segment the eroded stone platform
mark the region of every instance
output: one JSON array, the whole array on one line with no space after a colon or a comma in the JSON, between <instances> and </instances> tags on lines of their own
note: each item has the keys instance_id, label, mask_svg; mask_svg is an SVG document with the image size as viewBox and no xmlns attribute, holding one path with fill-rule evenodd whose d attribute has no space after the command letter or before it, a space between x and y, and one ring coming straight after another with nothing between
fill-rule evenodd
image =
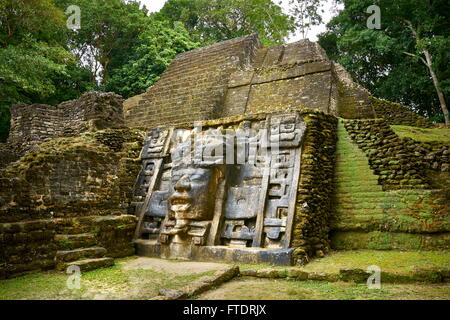
<instances>
[{"instance_id":1,"label":"eroded stone platform","mask_svg":"<svg viewBox=\"0 0 450 320\"><path fill-rule=\"evenodd\" d=\"M230 263L259 264L264 264L286 266L294 264L293 254L294 249L275 249L253 248L237 248L222 246L197 246L193 245L189 246L184 245L180 246L173 244L169 246L162 245L153 240L135 240L136 254L140 256L160 258L171 259L177 259L203 261L210 261Z\"/></svg>"}]
</instances>

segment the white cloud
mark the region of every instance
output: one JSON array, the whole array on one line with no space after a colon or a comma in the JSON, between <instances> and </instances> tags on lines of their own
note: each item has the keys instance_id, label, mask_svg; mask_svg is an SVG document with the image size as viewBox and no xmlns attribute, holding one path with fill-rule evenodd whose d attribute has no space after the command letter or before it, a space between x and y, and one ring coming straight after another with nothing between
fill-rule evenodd
<instances>
[{"instance_id":1,"label":"white cloud","mask_svg":"<svg viewBox=\"0 0 450 320\"><path fill-rule=\"evenodd\" d=\"M147 9L151 12L156 12L160 10L164 5L164 3L168 0L139 0L142 4L146 6Z\"/></svg>"},{"instance_id":2,"label":"white cloud","mask_svg":"<svg viewBox=\"0 0 450 320\"><path fill-rule=\"evenodd\" d=\"M317 36L326 30L325 24L330 21L334 14L333 9L333 0L323 0L324 4L324 12L323 16L324 24L317 26L313 27L308 33L308 38L312 41L317 41ZM144 5L145 5L150 12L155 12L159 11L167 0L138 0ZM297 34L293 35L289 38L287 42L292 42L300 40L300 36L298 32ZM282 8L287 13L289 9L288 1L283 1ZM278 2L277 0L273 2Z\"/></svg>"}]
</instances>

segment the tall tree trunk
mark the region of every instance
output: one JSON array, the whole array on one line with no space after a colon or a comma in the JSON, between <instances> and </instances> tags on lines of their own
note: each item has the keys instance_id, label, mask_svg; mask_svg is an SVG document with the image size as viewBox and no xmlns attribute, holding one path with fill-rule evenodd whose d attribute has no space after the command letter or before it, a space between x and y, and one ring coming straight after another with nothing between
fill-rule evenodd
<instances>
[{"instance_id":1,"label":"tall tree trunk","mask_svg":"<svg viewBox=\"0 0 450 320\"><path fill-rule=\"evenodd\" d=\"M447 105L445 99L444 95L440 86L439 80L437 76L432 67L432 57L430 53L429 53L427 49L424 49L423 52L426 58L427 66L430 72L436 90L438 95L442 111L443 111L445 122L445 123L448 127L450 123L450 117Z\"/></svg>"},{"instance_id":2,"label":"tall tree trunk","mask_svg":"<svg viewBox=\"0 0 450 320\"><path fill-rule=\"evenodd\" d=\"M109 76L109 67L110 59L108 58L107 57L104 61L103 70L102 85L105 86L106 86Z\"/></svg>"},{"instance_id":3,"label":"tall tree trunk","mask_svg":"<svg viewBox=\"0 0 450 320\"><path fill-rule=\"evenodd\" d=\"M433 81L434 86L438 95L441 108L443 113L446 126L450 126L450 116L444 95L441 88L439 79L438 79L437 75L433 69L432 64L432 57L429 51L425 48L421 50L425 57L425 61L422 57L421 60L428 68ZM410 21L408 20L404 20L408 27L411 31L413 35L417 44L420 40L420 37Z\"/></svg>"}]
</instances>

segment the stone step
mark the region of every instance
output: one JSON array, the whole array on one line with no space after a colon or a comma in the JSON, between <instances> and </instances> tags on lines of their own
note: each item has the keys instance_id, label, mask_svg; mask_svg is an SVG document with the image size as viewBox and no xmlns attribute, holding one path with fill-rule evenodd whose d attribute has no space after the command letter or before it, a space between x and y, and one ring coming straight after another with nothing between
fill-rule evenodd
<instances>
[{"instance_id":1,"label":"stone step","mask_svg":"<svg viewBox=\"0 0 450 320\"><path fill-rule=\"evenodd\" d=\"M357 217L365 216L373 218L380 215L395 216L408 216L412 217L427 216L420 211L415 210L411 209L404 209L398 210L394 207L390 207L387 205L386 207L382 208L335 208L335 212L339 214L340 219L348 218L349 219L353 219Z\"/></svg>"},{"instance_id":2,"label":"stone step","mask_svg":"<svg viewBox=\"0 0 450 320\"><path fill-rule=\"evenodd\" d=\"M401 203L395 203L387 201L377 202L360 202L354 201L356 202L347 202L345 203L341 202L337 202L336 205L336 209L345 210L360 210L360 209L364 210L371 209L375 210L384 208L388 208L402 210L412 210L420 212L420 210L416 210L407 208L405 204Z\"/></svg>"},{"instance_id":3,"label":"stone step","mask_svg":"<svg viewBox=\"0 0 450 320\"><path fill-rule=\"evenodd\" d=\"M370 172L364 171L366 172L359 171L356 169L350 169L347 171L336 171L334 176L337 178L340 177L350 177L357 180L363 180L363 178L369 177L373 179L378 179L378 176L377 176Z\"/></svg>"},{"instance_id":4,"label":"stone step","mask_svg":"<svg viewBox=\"0 0 450 320\"><path fill-rule=\"evenodd\" d=\"M354 175L358 176L360 175L367 176L371 176L378 177L371 171L370 170L372 169L368 169L368 165L367 164L365 168L361 167L345 167L341 168L337 167L335 171L335 176L346 175Z\"/></svg>"},{"instance_id":5,"label":"stone step","mask_svg":"<svg viewBox=\"0 0 450 320\"><path fill-rule=\"evenodd\" d=\"M348 168L357 168L363 170L367 170L367 169L371 170L368 162L366 161L362 161L355 159L347 159L343 160L336 160L335 170L344 170Z\"/></svg>"},{"instance_id":6,"label":"stone step","mask_svg":"<svg viewBox=\"0 0 450 320\"><path fill-rule=\"evenodd\" d=\"M94 234L88 233L81 234L59 234L55 235L54 239L56 242L59 250L72 250L82 248L92 247L92 246L96 245L96 239Z\"/></svg>"},{"instance_id":7,"label":"stone step","mask_svg":"<svg viewBox=\"0 0 450 320\"><path fill-rule=\"evenodd\" d=\"M378 205L379 206L385 204L396 204L398 207L407 205L403 202L399 201L399 199L397 198L371 198L361 199L349 197L340 197L335 199L335 206L340 207L345 207L351 205L365 204L370 206L374 205Z\"/></svg>"},{"instance_id":8,"label":"stone step","mask_svg":"<svg viewBox=\"0 0 450 320\"><path fill-rule=\"evenodd\" d=\"M341 156L337 156L336 165L337 168L342 167L352 167L350 166L366 167L370 164L369 163L367 159L353 158L349 158Z\"/></svg>"},{"instance_id":9,"label":"stone step","mask_svg":"<svg viewBox=\"0 0 450 320\"><path fill-rule=\"evenodd\" d=\"M114 258L106 257L102 258L90 259L77 260L77 261L61 263L57 265L57 270L61 271L65 271L70 266L74 265L80 267L80 271L83 272L89 271L101 268L105 268L110 267L114 265Z\"/></svg>"},{"instance_id":10,"label":"stone step","mask_svg":"<svg viewBox=\"0 0 450 320\"><path fill-rule=\"evenodd\" d=\"M369 177L366 179L353 179L350 177L335 177L334 182L335 184L339 186L341 185L345 186L350 185L359 185L363 184L368 185L377 185L378 181L378 179L373 179Z\"/></svg>"},{"instance_id":11,"label":"stone step","mask_svg":"<svg viewBox=\"0 0 450 320\"><path fill-rule=\"evenodd\" d=\"M62 262L67 262L74 261L82 259L95 258L99 258L104 257L107 251L105 248L101 247L93 247L91 248L85 248L70 250L61 251L57 251L55 259L57 263Z\"/></svg>"},{"instance_id":12,"label":"stone step","mask_svg":"<svg viewBox=\"0 0 450 320\"><path fill-rule=\"evenodd\" d=\"M417 189L413 190L412 188L408 190L403 190L379 191L359 192L355 192L352 190L344 192L345 191L340 191L338 195L339 198L349 198L362 199L368 198L391 199L399 199L399 197L405 197L405 198L417 196L426 196L429 194L430 190Z\"/></svg>"},{"instance_id":13,"label":"stone step","mask_svg":"<svg viewBox=\"0 0 450 320\"><path fill-rule=\"evenodd\" d=\"M369 185L363 186L365 185L357 186L346 186L340 185L335 188L337 194L339 195L343 193L358 193L377 192L382 191L382 187L378 185Z\"/></svg>"}]
</instances>

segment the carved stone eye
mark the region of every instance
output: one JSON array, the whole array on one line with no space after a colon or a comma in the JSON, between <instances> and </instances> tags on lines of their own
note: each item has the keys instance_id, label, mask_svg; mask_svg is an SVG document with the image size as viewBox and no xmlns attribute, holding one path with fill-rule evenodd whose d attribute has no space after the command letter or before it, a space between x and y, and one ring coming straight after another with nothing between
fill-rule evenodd
<instances>
[{"instance_id":1,"label":"carved stone eye","mask_svg":"<svg viewBox=\"0 0 450 320\"><path fill-rule=\"evenodd\" d=\"M177 181L181 179L181 176L177 175L173 176L172 177L172 181Z\"/></svg>"},{"instance_id":2,"label":"carved stone eye","mask_svg":"<svg viewBox=\"0 0 450 320\"><path fill-rule=\"evenodd\" d=\"M200 175L192 175L191 177L190 175L190 180L193 180L198 181L202 180L202 176Z\"/></svg>"}]
</instances>

